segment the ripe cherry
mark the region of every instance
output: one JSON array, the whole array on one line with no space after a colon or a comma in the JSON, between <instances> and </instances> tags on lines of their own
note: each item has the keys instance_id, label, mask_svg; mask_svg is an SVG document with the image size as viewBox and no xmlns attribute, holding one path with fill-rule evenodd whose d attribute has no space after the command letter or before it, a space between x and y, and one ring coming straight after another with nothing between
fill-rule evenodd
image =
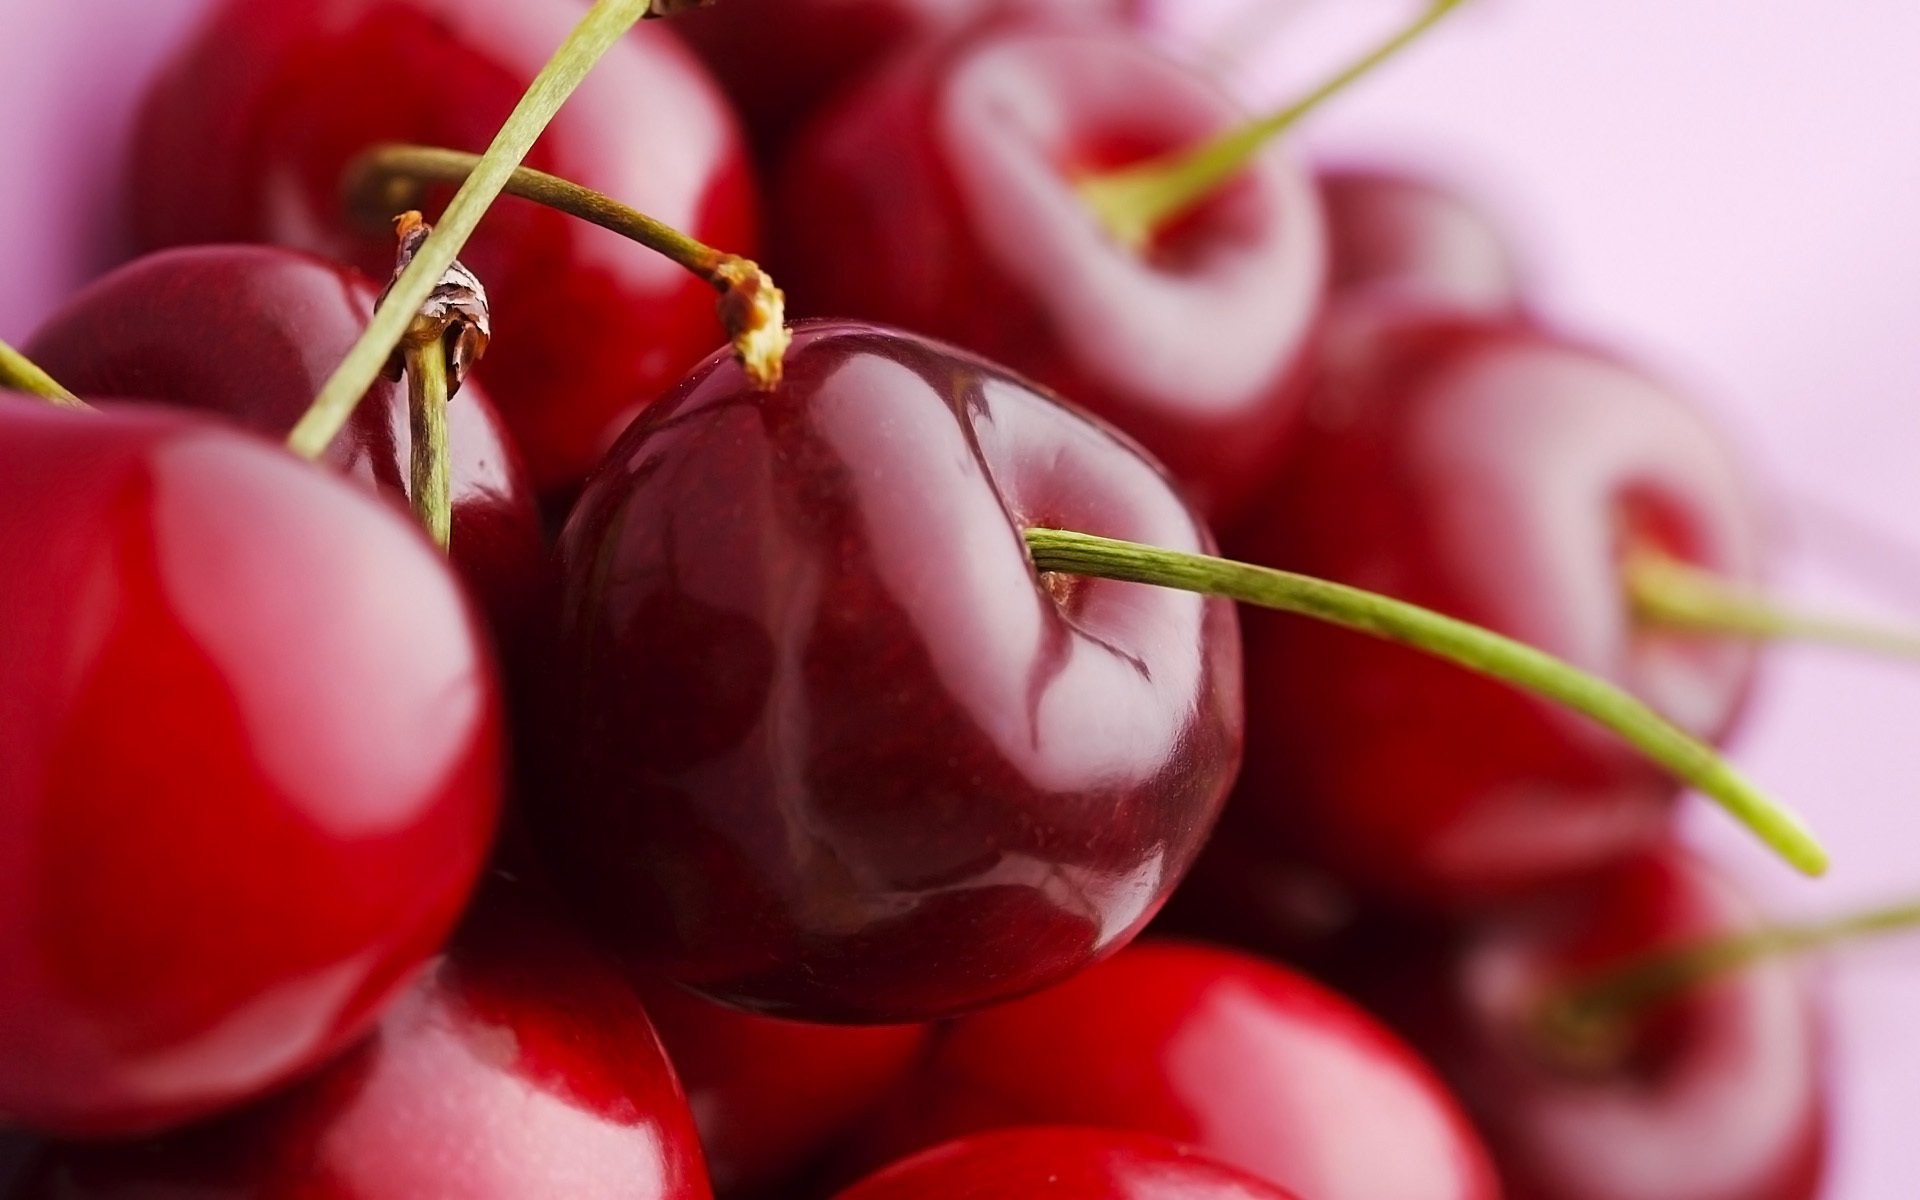
<instances>
[{"instance_id":1,"label":"ripe cherry","mask_svg":"<svg viewBox=\"0 0 1920 1200\"><path fill-rule=\"evenodd\" d=\"M1242 121L1238 107L1206 79L1124 31L1068 26L993 30L899 58L830 109L797 141L780 186L778 260L795 312L874 319L953 341L1044 383L1135 437L1161 459L1209 517L1225 515L1271 472L1299 408L1298 370L1323 283L1324 249L1319 206L1304 172L1281 150L1266 150L1216 194L1136 250L1118 241L1075 187L1082 175L1193 145Z\"/></svg>"},{"instance_id":2,"label":"ripe cherry","mask_svg":"<svg viewBox=\"0 0 1920 1200\"><path fill-rule=\"evenodd\" d=\"M385 277L393 258L385 211L365 230L350 223L341 188L350 163L378 142L409 141L482 151L546 57L582 13L577 0L321 0L288 6L231 0L218 7L150 93L139 128L128 196L138 233L149 247L213 241L272 241L318 252ZM494 212L464 257L493 292L496 344L480 372L543 489L565 489L578 481L633 410L651 399L722 342L710 291L648 251L556 213L510 201ZM755 224L745 152L724 101L693 57L657 23L624 39L593 72L532 153L530 163L610 192L729 250L751 253Z\"/></svg>"},{"instance_id":3,"label":"ripe cherry","mask_svg":"<svg viewBox=\"0 0 1920 1200\"><path fill-rule=\"evenodd\" d=\"M1326 215L1330 252L1329 298L1338 306L1356 298L1368 303L1416 303L1493 317L1516 315L1525 303L1524 273L1504 229L1473 201L1439 182L1412 173L1345 166L1317 171L1316 182Z\"/></svg>"},{"instance_id":4,"label":"ripe cherry","mask_svg":"<svg viewBox=\"0 0 1920 1200\"><path fill-rule=\"evenodd\" d=\"M707 1200L711 1197L689 1108L640 1002L610 966L551 921L492 898L423 979L384 1017L374 1035L316 1077L252 1109L144 1144L60 1147L45 1157L14 1200L85 1200L164 1195L174 1200L211 1200L234 1196L271 1200L361 1200L373 1197L526 1200L536 1197L616 1197L637 1200Z\"/></svg>"},{"instance_id":5,"label":"ripe cherry","mask_svg":"<svg viewBox=\"0 0 1920 1200\"><path fill-rule=\"evenodd\" d=\"M1328 360L1293 464L1229 541L1235 556L1358 585L1483 625L1545 650L1628 689L1686 729L1709 740L1725 735L1751 676L1752 647L1737 640L1669 630L1642 618L1629 595L1629 558L1654 551L1738 582L1752 580L1760 553L1757 520L1723 440L1668 388L1600 353L1514 322L1464 320L1413 321L1357 344L1351 357ZM1248 618L1249 760L1234 805L1243 818L1363 888L1405 900L1473 903L1543 883L1661 838L1678 789L1607 734L1531 697L1383 642L1264 612Z\"/></svg>"},{"instance_id":6,"label":"ripe cherry","mask_svg":"<svg viewBox=\"0 0 1920 1200\"><path fill-rule=\"evenodd\" d=\"M28 356L66 386L94 397L149 401L218 412L269 438L284 438L364 328L379 292L364 276L301 253L268 247L208 246L161 252L135 261L94 282L46 322L25 347ZM539 517L522 465L481 388L468 385L448 409L453 488L453 561L481 600L502 640L515 646L524 641L547 566ZM374 387L324 458L334 468L408 508L410 435L405 387L384 381Z\"/></svg>"},{"instance_id":7,"label":"ripe cherry","mask_svg":"<svg viewBox=\"0 0 1920 1200\"><path fill-rule=\"evenodd\" d=\"M1134 585L1036 575L1021 531L1044 522L1197 551L1210 545L1205 529L1133 447L976 358L907 335L844 322L799 327L779 386L762 392L730 358L714 358L634 424L590 481L561 538L561 645L552 665L554 733L544 766L553 794L527 808L554 875L585 919L621 954L713 997L780 1016L887 1023L957 1012L1056 982L1120 947L1154 914L1204 839L1237 766L1241 736L1237 620L1228 602Z\"/></svg>"},{"instance_id":8,"label":"ripe cherry","mask_svg":"<svg viewBox=\"0 0 1920 1200\"><path fill-rule=\"evenodd\" d=\"M889 1168L839 1194L837 1200L1080 1200L1290 1200L1292 1194L1159 1138L1111 1130L1042 1127L1010 1130L963 1139L928 1151Z\"/></svg>"},{"instance_id":9,"label":"ripe cherry","mask_svg":"<svg viewBox=\"0 0 1920 1200\"><path fill-rule=\"evenodd\" d=\"M73 414L12 396L0 399L0 729L0 1041L0 1114L46 1131L91 1135L156 1129L247 1100L319 1064L363 1032L439 945L468 896L493 832L500 791L499 698L492 666L452 573L401 514L259 440L193 414L137 409Z\"/></svg>"},{"instance_id":10,"label":"ripe cherry","mask_svg":"<svg viewBox=\"0 0 1920 1200\"><path fill-rule=\"evenodd\" d=\"M1065 983L1017 1001L963 1017L942 1031L914 1080L890 1102L862 1148L861 1162L874 1162L981 1130L1032 1124L1070 1124L1134 1130L1186 1142L1208 1156L1309 1196L1338 1200L1391 1196L1404 1200L1488 1200L1497 1194L1490 1162L1456 1102L1426 1065L1392 1033L1351 1003L1291 970L1234 952L1176 943L1141 943Z\"/></svg>"}]
</instances>

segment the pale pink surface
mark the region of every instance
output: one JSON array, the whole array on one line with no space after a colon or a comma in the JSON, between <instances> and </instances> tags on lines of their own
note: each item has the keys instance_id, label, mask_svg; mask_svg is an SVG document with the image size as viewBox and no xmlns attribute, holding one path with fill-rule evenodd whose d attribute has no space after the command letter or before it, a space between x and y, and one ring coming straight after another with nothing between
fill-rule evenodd
<instances>
[{"instance_id":1,"label":"pale pink surface","mask_svg":"<svg viewBox=\"0 0 1920 1200\"><path fill-rule=\"evenodd\" d=\"M1920 97L1920 9L1909 0L1607 0L1479 0L1448 30L1316 121L1310 142L1329 156L1423 163L1481 190L1518 229L1549 309L1573 329L1606 339L1689 384L1731 425L1777 504L1783 549L1776 578L1784 592L1833 607L1920 616L1920 549L1898 562L1833 514L1851 514L1919 548L1920 474L1913 469L1920 436ZM0 337L16 338L116 251L117 176L130 101L199 0L0 0L0 162L26 167L0 184ZM1777 651L1737 755L1754 776L1800 806L1828 839L1837 867L1825 883L1798 885L1704 809L1689 815L1698 838L1779 910L1823 911L1920 889L1913 848L1920 835L1920 672L1819 650ZM1907 1200L1920 1173L1909 1113L1920 1098L1920 947L1889 944L1854 953L1834 965L1840 1113L1831 1196L1840 1200ZM1271 57L1244 72L1247 94L1272 99L1365 25L1379 26L1412 8L1398 0L1321 0ZM1243 5L1297 6L1297 0L1160 0L1180 25L1198 28Z\"/></svg>"}]
</instances>

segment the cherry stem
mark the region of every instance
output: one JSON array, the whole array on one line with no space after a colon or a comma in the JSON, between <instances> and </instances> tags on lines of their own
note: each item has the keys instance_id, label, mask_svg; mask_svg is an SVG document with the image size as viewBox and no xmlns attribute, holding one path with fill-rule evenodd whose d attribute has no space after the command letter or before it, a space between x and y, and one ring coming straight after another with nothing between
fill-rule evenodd
<instances>
[{"instance_id":1,"label":"cherry stem","mask_svg":"<svg viewBox=\"0 0 1920 1200\"><path fill-rule=\"evenodd\" d=\"M59 407L77 410L90 410L90 406L86 404L4 340L0 340L0 387L39 397Z\"/></svg>"},{"instance_id":2,"label":"cherry stem","mask_svg":"<svg viewBox=\"0 0 1920 1200\"><path fill-rule=\"evenodd\" d=\"M411 447L410 494L414 510L435 545L444 551L451 545L451 481L447 410L449 395L447 352L441 328L431 321L419 321L405 344L406 375L408 380Z\"/></svg>"},{"instance_id":3,"label":"cherry stem","mask_svg":"<svg viewBox=\"0 0 1920 1200\"><path fill-rule=\"evenodd\" d=\"M641 19L654 11L654 0L597 0L535 79L479 163L447 207L434 231L390 290L386 302L290 434L288 444L294 452L312 460L323 454L404 338L417 313L456 259L518 164L593 66Z\"/></svg>"},{"instance_id":4,"label":"cherry stem","mask_svg":"<svg viewBox=\"0 0 1920 1200\"><path fill-rule=\"evenodd\" d=\"M1717 575L1657 551L1642 551L1629 554L1625 571L1629 598L1637 618L1646 624L1673 629L1761 640L1808 640L1849 647L1887 656L1920 658L1920 633L1883 627L1794 609L1740 588Z\"/></svg>"},{"instance_id":5,"label":"cherry stem","mask_svg":"<svg viewBox=\"0 0 1920 1200\"><path fill-rule=\"evenodd\" d=\"M1530 646L1431 610L1349 586L1264 567L1068 531L1035 528L1026 530L1026 543L1037 570L1156 585L1213 595L1305 616L1409 646L1554 701L1605 726L1683 782L1714 799L1791 865L1810 876L1825 873L1827 854L1799 818L1755 788L1709 746L1671 724L1629 693Z\"/></svg>"},{"instance_id":6,"label":"cherry stem","mask_svg":"<svg viewBox=\"0 0 1920 1200\"><path fill-rule=\"evenodd\" d=\"M748 259L720 251L607 196L561 178L523 166L511 171L501 188L502 193L535 202L594 224L656 251L703 280L721 293L720 316L739 359L757 385L770 388L779 382L785 352L792 338L785 325L784 295L760 267ZM414 205L426 183L460 183L481 165L482 157L458 150L391 144L368 152L348 170L346 189L352 206L389 212Z\"/></svg>"},{"instance_id":7,"label":"cherry stem","mask_svg":"<svg viewBox=\"0 0 1920 1200\"><path fill-rule=\"evenodd\" d=\"M1411 45L1467 0L1432 0L1424 12L1412 22L1289 105L1192 148L1177 151L1083 179L1078 186L1082 197L1108 232L1119 244L1136 250L1148 245L1158 230L1211 195L1242 170L1264 146L1287 131L1315 109Z\"/></svg>"}]
</instances>

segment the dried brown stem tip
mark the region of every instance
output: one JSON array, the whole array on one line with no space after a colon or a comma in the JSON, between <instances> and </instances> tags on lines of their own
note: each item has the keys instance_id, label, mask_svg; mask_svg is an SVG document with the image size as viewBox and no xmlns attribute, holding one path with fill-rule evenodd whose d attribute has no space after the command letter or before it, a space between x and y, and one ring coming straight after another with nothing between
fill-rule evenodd
<instances>
[{"instance_id":1,"label":"dried brown stem tip","mask_svg":"<svg viewBox=\"0 0 1920 1200\"><path fill-rule=\"evenodd\" d=\"M651 8L644 15L644 19L653 19L669 17L699 8L709 6L714 0L652 0Z\"/></svg>"},{"instance_id":2,"label":"dried brown stem tip","mask_svg":"<svg viewBox=\"0 0 1920 1200\"><path fill-rule=\"evenodd\" d=\"M714 284L722 290L718 311L738 359L754 383L763 389L775 388L781 381L785 353L793 338L785 322L784 294L758 265L749 260L731 255L723 257L713 271Z\"/></svg>"},{"instance_id":3,"label":"dried brown stem tip","mask_svg":"<svg viewBox=\"0 0 1920 1200\"><path fill-rule=\"evenodd\" d=\"M444 346L447 366L447 396L456 394L471 368L484 354L490 341L490 308L485 288L471 270L457 261L447 270L422 306L406 338L387 363L386 376L397 382L405 371L407 348L437 341ZM394 273L380 299L381 305L432 230L417 211L408 211L393 220L399 242Z\"/></svg>"}]
</instances>

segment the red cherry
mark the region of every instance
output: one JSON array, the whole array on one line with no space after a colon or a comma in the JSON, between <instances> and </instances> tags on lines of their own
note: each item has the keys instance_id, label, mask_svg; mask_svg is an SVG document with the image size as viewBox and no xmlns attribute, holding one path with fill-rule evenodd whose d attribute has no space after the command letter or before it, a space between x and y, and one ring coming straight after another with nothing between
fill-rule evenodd
<instances>
[{"instance_id":1,"label":"red cherry","mask_svg":"<svg viewBox=\"0 0 1920 1200\"><path fill-rule=\"evenodd\" d=\"M1120 1131L1064 1128L1033 1128L1004 1131L965 1139L926 1152L886 1170L839 1194L838 1200L1051 1200L1290 1200L1291 1194L1161 1139Z\"/></svg>"},{"instance_id":2,"label":"red cherry","mask_svg":"<svg viewBox=\"0 0 1920 1200\"><path fill-rule=\"evenodd\" d=\"M1514 323L1462 321L1413 322L1357 344L1364 352L1328 364L1291 468L1242 524L1234 556L1359 586L1462 618L1538 647L1629 690L1687 730L1709 740L1724 736L1748 687L1753 651L1740 640L1663 631L1637 619L1624 584L1624 555L1650 547L1734 581L1750 581L1760 552L1756 518L1721 438L1666 387L1604 355ZM1379 640L1263 612L1248 617L1249 759L1235 805L1237 815L1373 892L1409 900L1466 904L1532 886L1617 856L1663 836L1677 789L1670 779L1599 727L1512 689Z\"/></svg>"},{"instance_id":3,"label":"red cherry","mask_svg":"<svg viewBox=\"0 0 1920 1200\"><path fill-rule=\"evenodd\" d=\"M164 402L221 413L270 438L284 438L368 324L379 290L362 276L300 253L263 247L217 246L188 248L150 255L110 273L70 300L26 345L26 354L64 384L89 396ZM516 643L524 637L547 565L538 513L519 458L481 389L464 387L448 410L453 498L453 558L504 638ZM384 381L376 385L325 456L330 465L408 508L410 440L406 389Z\"/></svg>"},{"instance_id":4,"label":"red cherry","mask_svg":"<svg viewBox=\"0 0 1920 1200\"><path fill-rule=\"evenodd\" d=\"M1397 1200L1489 1200L1498 1194L1489 1160L1456 1103L1431 1070L1395 1036L1353 1004L1285 968L1234 952L1173 943L1142 943L1058 987L962 1018L944 1031L911 1085L891 1102L862 1155L869 1163L975 1131L1028 1124L1076 1124L1135 1130L1185 1142L1212 1158L1321 1200L1393 1197Z\"/></svg>"},{"instance_id":5,"label":"red cherry","mask_svg":"<svg viewBox=\"0 0 1920 1200\"><path fill-rule=\"evenodd\" d=\"M1241 111L1208 80L1124 32L1068 27L993 31L896 61L833 107L798 141L781 183L780 277L797 312L870 318L951 340L1042 382L1143 442L1213 518L1229 512L1270 472L1298 413L1298 364L1320 296L1324 246L1318 203L1303 171L1273 149L1141 251L1124 247L1106 230L1075 186L1078 175L1196 144L1243 122Z\"/></svg>"},{"instance_id":6,"label":"red cherry","mask_svg":"<svg viewBox=\"0 0 1920 1200\"><path fill-rule=\"evenodd\" d=\"M847 1131L905 1078L926 1044L928 1026L840 1027L778 1020L747 1014L707 1001L672 985L652 983L640 989L696 1116L711 1176L720 1193L734 1195L779 1187Z\"/></svg>"},{"instance_id":7,"label":"red cherry","mask_svg":"<svg viewBox=\"0 0 1920 1200\"><path fill-rule=\"evenodd\" d=\"M577 0L314 0L292 5L233 0L215 10L194 42L165 70L148 100L137 132L129 195L137 230L148 246L215 241L272 241L318 252L384 277L393 262L391 234L351 227L340 189L349 163L376 143L401 140L483 151L547 56L582 14ZM647 402L723 342L710 289L658 256L613 234L531 205L509 202L494 211L463 257L491 290L495 344L480 372L543 489L576 483L634 409ZM727 250L751 254L755 222L744 150L726 105L700 67L670 33L654 28L631 35L601 62L535 148L528 163L609 193Z\"/></svg>"},{"instance_id":8,"label":"red cherry","mask_svg":"<svg viewBox=\"0 0 1920 1200\"><path fill-rule=\"evenodd\" d=\"M89 415L6 397L0 400L0 721L0 1037L0 1114L51 1131L104 1135L157 1128L246 1100L325 1060L365 1030L439 944L468 896L495 826L501 757L496 679L453 575L400 514L254 438L182 413L128 409Z\"/></svg>"},{"instance_id":9,"label":"red cherry","mask_svg":"<svg viewBox=\"0 0 1920 1200\"><path fill-rule=\"evenodd\" d=\"M956 1012L1056 982L1120 947L1154 914L1207 834L1240 756L1237 620L1228 602L1135 585L1036 575L1021 536L1029 523L1057 524L1197 551L1211 543L1206 530L1132 447L984 362L911 336L844 322L799 327L780 387L760 392L729 357L716 357L635 423L589 483L561 538L562 624L550 709L558 728L544 768L554 794L528 810L555 876L589 923L626 956L716 998L777 1015L894 1024Z\"/></svg>"},{"instance_id":10,"label":"red cherry","mask_svg":"<svg viewBox=\"0 0 1920 1200\"><path fill-rule=\"evenodd\" d=\"M1330 296L1337 304L1357 298L1366 303L1411 302L1493 317L1516 315L1524 302L1524 275L1504 230L1472 201L1434 180L1400 172L1350 167L1319 170L1316 180L1326 214L1330 250Z\"/></svg>"},{"instance_id":11,"label":"red cherry","mask_svg":"<svg viewBox=\"0 0 1920 1200\"><path fill-rule=\"evenodd\" d=\"M707 1200L711 1195L689 1109L639 1001L612 970L559 926L493 903L380 1024L375 1035L313 1080L256 1108L143 1145L60 1147L45 1158L15 1200L100 1200L163 1195L170 1200L366 1200L377 1197L477 1200L608 1197L642 1200Z\"/></svg>"}]
</instances>

